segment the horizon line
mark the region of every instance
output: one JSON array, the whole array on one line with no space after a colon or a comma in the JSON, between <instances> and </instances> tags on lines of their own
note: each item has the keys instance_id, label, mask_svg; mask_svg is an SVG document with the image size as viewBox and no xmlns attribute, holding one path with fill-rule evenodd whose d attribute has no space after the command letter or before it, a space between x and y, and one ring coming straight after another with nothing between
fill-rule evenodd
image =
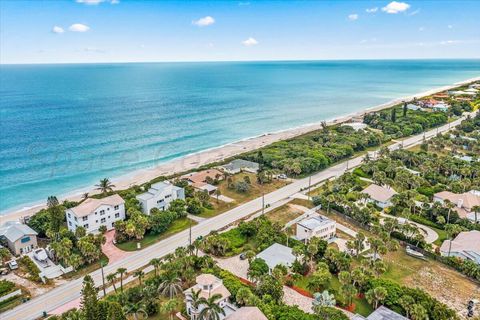
<instances>
[{"instance_id":1,"label":"horizon line","mask_svg":"<svg viewBox=\"0 0 480 320\"><path fill-rule=\"evenodd\" d=\"M395 61L418 60L480 60L480 57L445 58L426 58L365 58L333 59L269 59L247 60L173 60L151 61L103 61L81 62L46 62L4 63L0 62L0 66L25 65L62 65L85 64L136 64L143 63L147 64L160 63L218 63L222 62L229 63L269 62L304 62L327 61Z\"/></svg>"}]
</instances>

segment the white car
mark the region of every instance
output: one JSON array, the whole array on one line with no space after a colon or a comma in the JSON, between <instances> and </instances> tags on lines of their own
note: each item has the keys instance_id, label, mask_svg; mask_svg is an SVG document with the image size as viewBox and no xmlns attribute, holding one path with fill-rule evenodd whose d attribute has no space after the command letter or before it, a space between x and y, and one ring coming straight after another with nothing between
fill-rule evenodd
<instances>
[{"instance_id":1,"label":"white car","mask_svg":"<svg viewBox=\"0 0 480 320\"><path fill-rule=\"evenodd\" d=\"M16 261L14 260L10 260L12 261L7 262L8 265L11 270L13 270L18 269L18 265Z\"/></svg>"}]
</instances>

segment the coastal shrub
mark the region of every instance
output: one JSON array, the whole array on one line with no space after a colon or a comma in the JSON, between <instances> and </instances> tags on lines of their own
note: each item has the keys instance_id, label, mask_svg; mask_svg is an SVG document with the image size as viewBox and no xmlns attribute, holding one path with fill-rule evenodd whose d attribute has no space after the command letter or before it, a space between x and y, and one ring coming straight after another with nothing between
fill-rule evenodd
<instances>
[{"instance_id":1,"label":"coastal shrub","mask_svg":"<svg viewBox=\"0 0 480 320\"><path fill-rule=\"evenodd\" d=\"M37 282L41 282L40 273L40 271L36 264L27 256L23 256L17 260L19 264L19 265L23 270L25 272L29 274L28 278L32 281Z\"/></svg>"},{"instance_id":2,"label":"coastal shrub","mask_svg":"<svg viewBox=\"0 0 480 320\"><path fill-rule=\"evenodd\" d=\"M0 296L3 296L11 292L15 289L15 283L12 282L7 280L0 280Z\"/></svg>"}]
</instances>

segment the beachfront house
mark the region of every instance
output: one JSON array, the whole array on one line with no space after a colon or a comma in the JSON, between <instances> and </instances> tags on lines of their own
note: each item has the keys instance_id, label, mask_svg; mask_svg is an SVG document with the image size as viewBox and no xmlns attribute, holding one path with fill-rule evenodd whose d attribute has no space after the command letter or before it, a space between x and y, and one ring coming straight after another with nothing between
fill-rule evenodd
<instances>
[{"instance_id":1,"label":"beachfront house","mask_svg":"<svg viewBox=\"0 0 480 320\"><path fill-rule=\"evenodd\" d=\"M222 180L224 176L222 172L216 169L209 169L197 172L189 173L183 176L182 175L182 179L187 180L189 184L193 186L196 189L200 191L206 191L210 194L212 194L216 191L217 187L213 185L217 180L217 182Z\"/></svg>"},{"instance_id":2,"label":"beachfront house","mask_svg":"<svg viewBox=\"0 0 480 320\"><path fill-rule=\"evenodd\" d=\"M296 225L296 239L302 241L307 242L313 237L317 237L327 241L335 237L336 233L336 222L326 217L318 215L320 216L316 216L308 217L300 221Z\"/></svg>"},{"instance_id":3,"label":"beachfront house","mask_svg":"<svg viewBox=\"0 0 480 320\"><path fill-rule=\"evenodd\" d=\"M348 126L354 129L355 131L364 130L368 127L368 125L364 123L360 122L353 122L349 123L345 123L341 125L344 126Z\"/></svg>"},{"instance_id":4,"label":"beachfront house","mask_svg":"<svg viewBox=\"0 0 480 320\"><path fill-rule=\"evenodd\" d=\"M95 233L99 231L100 226L105 226L107 230L113 229L116 221L125 219L125 201L117 194L116 194L100 199L88 198L77 206L69 209L65 210L68 230L75 231L78 226L84 227L87 233Z\"/></svg>"},{"instance_id":5,"label":"beachfront house","mask_svg":"<svg viewBox=\"0 0 480 320\"><path fill-rule=\"evenodd\" d=\"M391 199L397 192L388 186L380 186L375 184L371 184L362 191L362 193L367 194L369 197L368 201L375 203L378 206L383 209L392 206Z\"/></svg>"},{"instance_id":6,"label":"beachfront house","mask_svg":"<svg viewBox=\"0 0 480 320\"><path fill-rule=\"evenodd\" d=\"M445 103L441 102L439 103L437 103L432 106L432 108L434 111L438 111L447 112L449 108L449 105Z\"/></svg>"},{"instance_id":7,"label":"beachfront house","mask_svg":"<svg viewBox=\"0 0 480 320\"><path fill-rule=\"evenodd\" d=\"M151 185L147 192L141 194L135 197L141 203L142 212L149 215L153 208L157 208L162 211L168 209L171 202L177 199L185 200L185 193L183 188L174 185L167 181L163 182L159 182Z\"/></svg>"},{"instance_id":8,"label":"beachfront house","mask_svg":"<svg viewBox=\"0 0 480 320\"><path fill-rule=\"evenodd\" d=\"M35 231L27 225L14 221L9 221L0 226L0 243L5 246L9 248L13 255L20 255L28 253L37 248L37 232Z\"/></svg>"},{"instance_id":9,"label":"beachfront house","mask_svg":"<svg viewBox=\"0 0 480 320\"><path fill-rule=\"evenodd\" d=\"M441 203L443 205L447 199L448 200L455 205L454 209L458 214L460 218L466 218L473 222L475 221L475 213L472 209L476 206L480 206L480 191L476 190L472 190L461 194L457 194L449 191L444 191L434 194L433 201ZM480 222L480 212L477 212L477 222Z\"/></svg>"},{"instance_id":10,"label":"beachfront house","mask_svg":"<svg viewBox=\"0 0 480 320\"><path fill-rule=\"evenodd\" d=\"M471 231L460 232L454 240L445 240L442 244L440 248L440 252L442 256L451 256L458 257L462 259L468 259L473 261L478 264L480 264L480 231L476 230Z\"/></svg>"},{"instance_id":11,"label":"beachfront house","mask_svg":"<svg viewBox=\"0 0 480 320\"><path fill-rule=\"evenodd\" d=\"M368 316L366 318L359 314L355 314L351 319L352 320L407 320L409 319L405 317L388 308L384 306L380 306Z\"/></svg>"},{"instance_id":12,"label":"beachfront house","mask_svg":"<svg viewBox=\"0 0 480 320\"><path fill-rule=\"evenodd\" d=\"M227 320L266 320L268 319L262 312L258 307L249 306L245 306L238 309L234 313L230 315L225 318Z\"/></svg>"},{"instance_id":13,"label":"beachfront house","mask_svg":"<svg viewBox=\"0 0 480 320\"><path fill-rule=\"evenodd\" d=\"M184 291L186 306L186 313L190 316L190 320L194 320L198 319L200 313L205 307L205 305L201 304L197 306L193 305L192 292L199 292L199 297L207 299L215 294L219 294L221 296L214 302L225 311L225 315L219 314L220 320L224 319L236 311L236 307L230 304L228 300L231 294L223 284L222 280L211 274L202 274L196 277L196 284L192 287Z\"/></svg>"},{"instance_id":14,"label":"beachfront house","mask_svg":"<svg viewBox=\"0 0 480 320\"><path fill-rule=\"evenodd\" d=\"M257 173L259 170L259 164L251 161L240 159L235 159L229 163L220 167L222 170L230 174L236 174L243 171L244 172Z\"/></svg>"},{"instance_id":15,"label":"beachfront house","mask_svg":"<svg viewBox=\"0 0 480 320\"><path fill-rule=\"evenodd\" d=\"M275 266L279 265L283 265L290 268L295 260L296 259L291 250L293 249L277 243L275 243L264 250L258 254L257 254L256 258L260 258L265 261L269 268L270 272L274 269Z\"/></svg>"},{"instance_id":16,"label":"beachfront house","mask_svg":"<svg viewBox=\"0 0 480 320\"><path fill-rule=\"evenodd\" d=\"M410 104L406 104L408 105L406 106L408 110L417 111L423 111L423 108L422 107L415 104L409 103Z\"/></svg>"}]
</instances>

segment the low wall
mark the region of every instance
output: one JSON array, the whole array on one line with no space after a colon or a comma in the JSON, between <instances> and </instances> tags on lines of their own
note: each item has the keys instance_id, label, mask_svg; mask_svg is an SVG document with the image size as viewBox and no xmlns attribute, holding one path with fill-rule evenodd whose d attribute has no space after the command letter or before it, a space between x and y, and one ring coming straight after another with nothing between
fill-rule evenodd
<instances>
[{"instance_id":1,"label":"low wall","mask_svg":"<svg viewBox=\"0 0 480 320\"><path fill-rule=\"evenodd\" d=\"M11 298L22 294L22 293L21 289L19 289L6 295L0 297L0 302L2 302Z\"/></svg>"}]
</instances>

